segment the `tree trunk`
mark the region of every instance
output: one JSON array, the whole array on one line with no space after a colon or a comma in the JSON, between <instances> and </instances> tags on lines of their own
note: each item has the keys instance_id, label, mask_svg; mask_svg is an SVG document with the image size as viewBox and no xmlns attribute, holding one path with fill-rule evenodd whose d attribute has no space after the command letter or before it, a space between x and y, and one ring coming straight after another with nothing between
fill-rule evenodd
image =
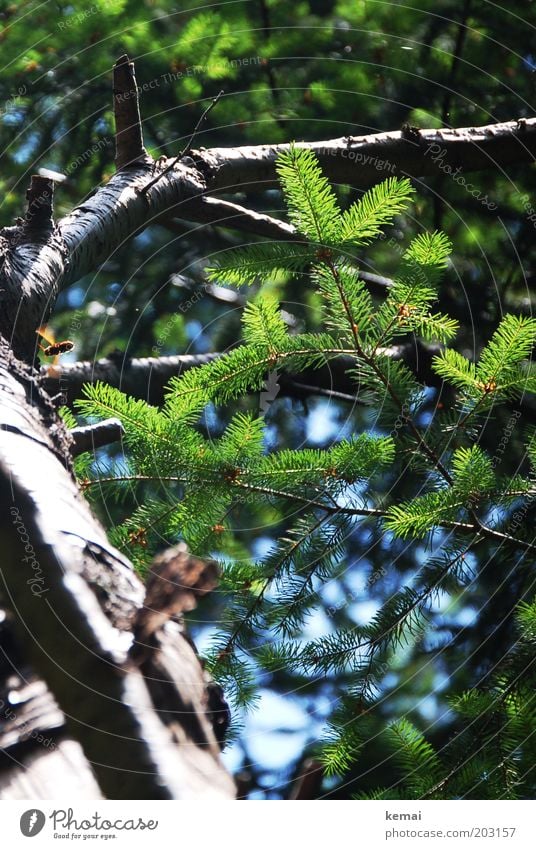
<instances>
[{"instance_id":1,"label":"tree trunk","mask_svg":"<svg viewBox=\"0 0 536 849\"><path fill-rule=\"evenodd\" d=\"M191 644L173 620L162 625L143 668L132 656L133 630L144 600L144 588L128 560L110 545L103 530L78 490L70 465L73 440L57 415L55 403L42 387L39 373L34 367L37 327L46 322L60 288L84 273L144 222L151 205L134 188L148 170L142 163L117 174L96 201L90 200L57 228L52 221L52 182L34 176L28 195L28 211L24 223L4 230L0 236L2 307L0 319L0 541L2 547L1 592L0 741L4 752L0 772L2 798L60 798L68 789L83 798L165 799L232 798L235 786L220 762L218 743L211 725L207 678ZM188 183L188 176L181 182L163 181L156 194L163 207L178 202L177 187Z\"/></svg>"},{"instance_id":2,"label":"tree trunk","mask_svg":"<svg viewBox=\"0 0 536 849\"><path fill-rule=\"evenodd\" d=\"M47 321L60 291L103 263L124 241L155 220L176 228L176 218L217 223L274 238L297 239L290 225L204 193L240 186L241 192L275 180L275 160L282 145L194 151L178 160L154 163L143 147L133 66L124 56L113 69L118 171L112 179L56 225L53 219L53 183L44 177L32 177L25 221L0 231L0 507L0 539L3 555L0 576L0 791L2 798L102 798L231 798L234 784L221 765L209 693L211 685L179 623L171 618L158 631L142 664L132 654L133 633L143 605L144 587L127 559L109 544L105 533L79 491L72 472L71 457L89 435L76 433L76 443L57 415L56 383L36 369L37 329ZM536 119L491 127L433 131L403 131L375 136L310 143L329 178L364 188L390 175L377 162L385 160L393 173L420 175L438 172L432 154L444 150L441 164L470 170L532 160L536 149ZM126 385L139 386L140 374L153 375L155 400L160 397L165 380L181 367L198 364L179 357L129 362ZM294 382L286 375L284 390L299 395L323 386L323 376L301 375ZM71 368L73 387L93 377L83 363ZM96 365L109 382L119 382L113 361ZM120 423L110 423L108 431L120 436ZM339 392L349 391L341 371ZM370 285L390 285L375 277Z\"/></svg>"}]
</instances>

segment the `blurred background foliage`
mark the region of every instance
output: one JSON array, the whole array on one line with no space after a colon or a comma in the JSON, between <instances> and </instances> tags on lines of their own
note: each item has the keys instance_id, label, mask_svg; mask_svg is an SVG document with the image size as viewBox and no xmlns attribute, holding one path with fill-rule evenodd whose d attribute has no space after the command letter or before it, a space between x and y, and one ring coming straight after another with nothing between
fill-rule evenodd
<instances>
[{"instance_id":1,"label":"blurred background foliage","mask_svg":"<svg viewBox=\"0 0 536 849\"><path fill-rule=\"evenodd\" d=\"M490 3L483 0L389 3L378 0L233 0L208 7L197 0L92 0L88 2L0 2L0 118L2 225L22 214L30 175L43 167L66 175L56 192L57 218L82 201L113 175L112 65L125 51L135 62L146 146L154 156L177 154L211 99L223 88L225 94L202 127L195 145L208 147L323 139L401 129L404 122L424 128L478 125L532 116L536 63L534 2ZM51 325L57 337L76 341L74 358L91 360L116 352L122 357L224 351L238 340L241 303L230 304L204 291L203 269L221 251L245 241L237 230L175 222L173 231L159 224L152 225L61 296ZM462 322L457 349L473 357L506 311L531 314L535 271L535 228L527 207L534 204L535 168L526 164L472 174L472 183L498 207L492 211L443 174L415 181L418 191L413 211L388 234L403 245L422 230L442 228L454 243L454 255L443 285L440 308ZM455 723L446 698L484 680L516 637L511 620L515 602L531 593L526 571L493 556L493 547L485 544L473 565L478 577L460 597L442 595L435 600L425 639L402 649L383 679L377 722L408 716L440 748L452 735ZM343 675L311 682L283 670L259 673L260 709L243 717L244 726L225 756L231 768L242 776L242 789L255 799L288 796L289 783L347 684ZM411 579L424 555L422 547L393 541L372 525L354 527L345 540L345 555L335 577L318 590L317 604L304 637L368 622L392 591ZM265 415L270 447L322 447L367 425L364 409L313 395L306 402L280 397ZM285 530L286 518L272 507L262 515L242 504L232 517L236 530L224 547L237 556L262 556ZM334 779L324 782L322 793L332 799L391 783L392 765L377 748L365 751L344 784ZM279 298L301 327L317 328L315 301L304 278L292 277L273 284ZM388 276L399 256L387 239L361 258L363 268ZM207 645L222 603L216 595L191 624L201 646ZM509 474L524 465L523 427L515 427L499 470ZM280 193L260 186L247 196L247 206L283 216ZM509 411L490 419L480 439L485 448L498 445ZM123 519L133 505L106 502L105 492L99 510L109 524ZM228 412L211 410L204 419L205 430L220 434ZM396 480L397 499L412 496L412 481ZM360 193L339 186L342 203L351 202ZM242 406L258 410L258 399L249 399ZM430 389L430 410L438 399Z\"/></svg>"}]
</instances>

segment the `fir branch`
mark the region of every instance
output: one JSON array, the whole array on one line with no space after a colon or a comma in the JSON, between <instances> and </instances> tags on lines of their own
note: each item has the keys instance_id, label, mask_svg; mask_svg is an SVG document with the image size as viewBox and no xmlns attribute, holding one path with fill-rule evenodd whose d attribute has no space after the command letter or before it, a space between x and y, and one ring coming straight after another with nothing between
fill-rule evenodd
<instances>
[{"instance_id":1,"label":"fir branch","mask_svg":"<svg viewBox=\"0 0 536 849\"><path fill-rule=\"evenodd\" d=\"M392 222L394 217L405 209L414 193L409 179L403 179L392 177L368 190L359 201L351 206L342 216L342 225L340 231L340 239L343 243L362 244L367 244L380 234L382 226Z\"/></svg>"},{"instance_id":2,"label":"fir branch","mask_svg":"<svg viewBox=\"0 0 536 849\"><path fill-rule=\"evenodd\" d=\"M283 555L272 568L272 572L264 581L259 591L244 615L235 626L231 634L225 643L224 654L227 655L232 654L244 628L250 625L252 619L258 612L263 605L266 592L282 567L291 559L294 553L305 540L318 529L328 520L329 516L322 516L287 548Z\"/></svg>"},{"instance_id":3,"label":"fir branch","mask_svg":"<svg viewBox=\"0 0 536 849\"><path fill-rule=\"evenodd\" d=\"M291 221L298 231L311 241L326 245L337 241L340 228L340 210L330 184L323 174L316 157L312 151L291 145L288 151L283 151L276 166L277 173L281 181Z\"/></svg>"}]
</instances>

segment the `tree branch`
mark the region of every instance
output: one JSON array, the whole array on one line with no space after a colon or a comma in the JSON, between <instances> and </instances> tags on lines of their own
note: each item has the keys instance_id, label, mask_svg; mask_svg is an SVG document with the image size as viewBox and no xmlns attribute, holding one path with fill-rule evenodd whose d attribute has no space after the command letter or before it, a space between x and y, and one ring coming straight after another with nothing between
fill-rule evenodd
<instances>
[{"instance_id":1,"label":"tree branch","mask_svg":"<svg viewBox=\"0 0 536 849\"><path fill-rule=\"evenodd\" d=\"M435 157L444 152L441 162L442 166L450 165L453 170L459 167L464 172L494 169L500 170L511 164L531 163L536 153L536 117L478 127L420 130L410 136L403 131L311 142L298 142L297 146L311 149L316 153L325 174L332 181L365 189L392 175L419 177L442 174ZM192 154L205 176L210 190L227 190L238 187L244 192L255 191L276 181L275 163L279 152L289 149L287 144L223 148L201 149Z\"/></svg>"},{"instance_id":2,"label":"tree branch","mask_svg":"<svg viewBox=\"0 0 536 849\"><path fill-rule=\"evenodd\" d=\"M258 190L260 184L274 181L276 156L289 145L266 146L197 151L196 162L188 156L178 163L166 161L159 164L160 177L154 185L153 168L143 161L120 171L104 186L62 220L44 245L30 242L21 227L7 228L0 234L0 258L5 259L2 277L5 307L0 314L0 333L13 340L14 352L23 357L33 350L35 328L47 320L58 292L104 262L130 237L171 209L176 213L186 201L201 197L208 187L211 191L239 186L244 190ZM443 156L441 164L472 170L532 161L536 152L536 118L478 128L426 130L419 131L418 140L401 132L300 144L316 151L329 179L366 188L393 173L421 176L439 172L433 153ZM275 226L280 235L290 235L284 225L274 225L274 221L239 207L232 211L244 227L245 221L271 235ZM142 191L149 183L153 184L150 193ZM17 325L13 327L12 315L17 315Z\"/></svg>"},{"instance_id":3,"label":"tree branch","mask_svg":"<svg viewBox=\"0 0 536 849\"><path fill-rule=\"evenodd\" d=\"M116 150L115 163L117 171L137 161L145 161L152 162L143 144L142 128L139 107L139 101L134 66L127 55L123 55L116 63L113 70L113 100L116 129Z\"/></svg>"},{"instance_id":4,"label":"tree branch","mask_svg":"<svg viewBox=\"0 0 536 849\"><path fill-rule=\"evenodd\" d=\"M132 397L141 398L158 407L163 401L165 387L171 378L179 375L190 368L206 364L221 356L220 352L209 354L182 355L144 358L113 357L103 358L94 362L84 361L62 365L58 376L49 376L47 366L43 366L41 372L44 389L52 395L62 392L64 403L71 405L80 395L83 384L102 381L121 390ZM346 372L355 362L350 358L341 356L331 360L329 364L319 369L307 369L294 376L283 371L277 375L281 395L304 398L317 392L322 395L333 392L335 397L343 395L358 404L358 389L355 382ZM440 386L441 382L432 369L432 358L440 350L438 346L428 345L417 340L386 348L381 352L395 360L402 360L413 370L420 381L431 386Z\"/></svg>"},{"instance_id":5,"label":"tree branch","mask_svg":"<svg viewBox=\"0 0 536 849\"><path fill-rule=\"evenodd\" d=\"M272 238L293 238L292 230L285 223L230 203L212 198L200 199L207 187L212 190L241 186L242 190L258 190L259 183L275 181L275 157L289 145L277 145L197 151L196 158L197 170L188 156L170 170L168 160L161 162L162 176L147 195L141 194L143 187L153 182L145 167L133 168L116 175L91 198L60 222L59 229L68 251L69 267L60 275L62 288L72 283L111 255L115 249L136 232L170 210L212 221L222 213L230 220L238 222L242 228ZM472 170L500 168L508 164L532 161L536 152L536 119L475 128L420 131L418 143L400 132L301 144L317 153L327 176L331 179L364 188L378 182L393 173L421 176L441 173L433 155L446 151L441 164Z\"/></svg>"},{"instance_id":6,"label":"tree branch","mask_svg":"<svg viewBox=\"0 0 536 849\"><path fill-rule=\"evenodd\" d=\"M70 435L73 441L71 449L71 456L77 456L84 452L89 451L93 452L97 449L104 446L121 440L124 433L124 429L122 424L117 418L110 418L94 424L75 428L70 431Z\"/></svg>"},{"instance_id":7,"label":"tree branch","mask_svg":"<svg viewBox=\"0 0 536 849\"><path fill-rule=\"evenodd\" d=\"M207 363L220 356L220 354L204 354L202 355L181 355L168 357L130 358L122 355L100 359L93 362L85 361L61 365L58 376L49 376L49 366L42 366L41 373L44 389L51 394L62 393L64 403L71 405L75 399L80 397L82 386L86 383L94 383L101 381L120 389L133 397L142 398L155 405L163 403L164 388L172 376L178 375L189 368Z\"/></svg>"},{"instance_id":8,"label":"tree branch","mask_svg":"<svg viewBox=\"0 0 536 849\"><path fill-rule=\"evenodd\" d=\"M292 225L262 213L222 199L206 196L200 198L196 198L184 204L181 210L171 210L157 222L165 224L169 216L173 217L174 214L183 219L229 227L251 233L271 239L288 241L301 239Z\"/></svg>"}]
</instances>

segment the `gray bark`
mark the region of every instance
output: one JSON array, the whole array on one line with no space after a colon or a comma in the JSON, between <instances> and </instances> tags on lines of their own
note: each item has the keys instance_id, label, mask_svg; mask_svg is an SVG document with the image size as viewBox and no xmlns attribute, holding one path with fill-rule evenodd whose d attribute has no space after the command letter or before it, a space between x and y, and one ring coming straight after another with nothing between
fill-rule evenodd
<instances>
[{"instance_id":1,"label":"gray bark","mask_svg":"<svg viewBox=\"0 0 536 849\"><path fill-rule=\"evenodd\" d=\"M128 124L133 110L118 108L118 95L135 87L132 66L123 57L114 72L117 127L117 163L123 167L109 183L55 226L53 219L53 184L49 179L32 177L25 220L0 232L0 520L0 740L4 746L0 767L0 791L3 798L20 798L25 788L31 797L55 798L54 786L75 787L82 798L171 799L233 798L235 786L221 764L209 706L209 681L189 640L175 622L167 621L157 632L144 672L135 661L130 647L146 591L128 559L107 542L106 534L79 491L71 469L71 455L89 434L68 434L34 366L37 328L46 322L60 290L95 267L125 240L157 215L205 187L198 173L180 164L154 184L149 195L139 190L156 175L143 149L139 127ZM166 684L155 689L154 669Z\"/></svg>"},{"instance_id":2,"label":"gray bark","mask_svg":"<svg viewBox=\"0 0 536 849\"><path fill-rule=\"evenodd\" d=\"M507 165L532 162L536 153L536 118L475 127L431 130L410 128L392 132L311 142L299 142L296 146L309 148L316 153L325 174L331 181L366 189L390 176L424 177L442 174L438 162L462 173L484 170L501 170ZM210 191L240 187L241 192L256 191L273 183L276 177L275 165L278 154L288 148L287 144L202 149L192 154L204 172Z\"/></svg>"},{"instance_id":3,"label":"gray bark","mask_svg":"<svg viewBox=\"0 0 536 849\"><path fill-rule=\"evenodd\" d=\"M47 421L28 392L34 387L32 370L17 365L6 351L0 373L1 421L0 440L0 540L3 556L0 585L4 609L8 610L25 659L49 688L65 718L67 732L79 743L104 795L111 798L173 798L230 797L233 784L219 763L216 741L205 715L202 695L204 688L203 672L190 644L177 632L171 642L176 651L176 687L167 693L170 712L187 705L205 731L200 742L184 731L181 745L176 745L172 731L159 716L145 678L129 657L134 622L143 601L144 589L127 559L112 547L79 491L68 466L69 440L50 408Z\"/></svg>"}]
</instances>

